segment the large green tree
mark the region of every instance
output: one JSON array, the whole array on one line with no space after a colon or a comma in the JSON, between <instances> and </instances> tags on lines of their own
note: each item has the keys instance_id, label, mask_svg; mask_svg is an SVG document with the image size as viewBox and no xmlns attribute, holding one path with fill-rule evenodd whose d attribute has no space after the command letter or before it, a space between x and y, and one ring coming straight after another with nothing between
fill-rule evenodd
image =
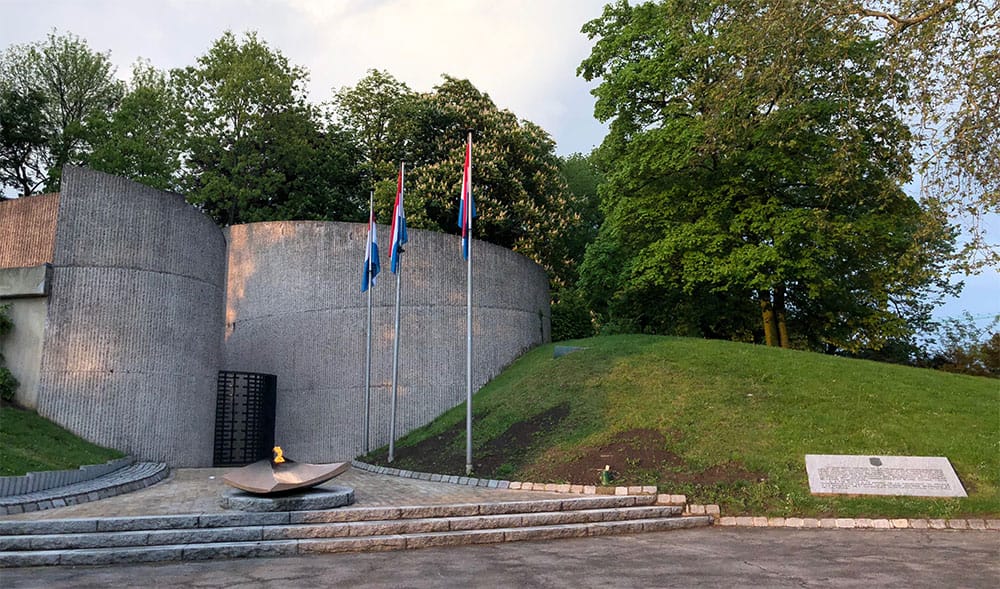
<instances>
[{"instance_id":1,"label":"large green tree","mask_svg":"<svg viewBox=\"0 0 1000 589\"><path fill-rule=\"evenodd\" d=\"M763 340L769 344L854 349L880 346L890 338L905 337L927 319L932 302L950 287L942 278L954 237L933 212L907 196L900 187L910 178L910 135L892 106L906 91L882 70L880 45L863 34L851 16L836 18L794 1L715 1L669 0L632 6L625 2L614 3L583 29L597 42L579 72L588 80L600 79L595 114L612 125L599 153L610 174L601 189L606 222L584 265L583 285L590 286L592 303L610 319L651 331Z\"/></svg>"},{"instance_id":2,"label":"large green tree","mask_svg":"<svg viewBox=\"0 0 1000 589\"><path fill-rule=\"evenodd\" d=\"M385 72L372 71L354 87L339 89L334 100L339 119L357 134L375 180L377 218L385 221L390 213L399 161L407 162L407 223L413 227L457 233L457 205L468 129L473 131L473 183L478 216L473 225L474 237L517 250L545 266L555 284L563 284L573 278L567 262L571 255L565 237L580 219L573 195L566 187L551 137L539 126L495 105L493 101L468 81L447 77L429 93L417 94Z\"/></svg>"},{"instance_id":3,"label":"large green tree","mask_svg":"<svg viewBox=\"0 0 1000 589\"><path fill-rule=\"evenodd\" d=\"M951 217L959 222L969 237L960 260L966 271L1000 264L1000 244L985 233L983 219L1000 213L1000 109L1000 6L993 0L831 0L822 4L828 15L849 15L862 25L864 33L879 40L884 59L893 77L904 79L910 92L895 104L907 121L916 139L916 167L923 196L938 202Z\"/></svg>"},{"instance_id":4,"label":"large green tree","mask_svg":"<svg viewBox=\"0 0 1000 589\"><path fill-rule=\"evenodd\" d=\"M141 61L136 63L126 93L117 109L93 115L90 120L90 140L94 148L82 158L89 167L120 176L160 189L176 189L182 148L182 113L167 73L156 69L147 63Z\"/></svg>"},{"instance_id":5,"label":"large green tree","mask_svg":"<svg viewBox=\"0 0 1000 589\"><path fill-rule=\"evenodd\" d=\"M91 148L89 123L94 116L116 110L124 93L124 85L117 79L108 53L94 52L84 40L70 33L62 34L51 32L44 41L9 47L0 58L0 94L3 98L3 174L5 185L17 188L23 196L43 188L50 191L58 190L62 166L68 163L80 164Z\"/></svg>"},{"instance_id":6,"label":"large green tree","mask_svg":"<svg viewBox=\"0 0 1000 589\"><path fill-rule=\"evenodd\" d=\"M358 220L361 216L362 193L357 148L351 135L324 120L323 113L307 102L305 94L306 72L250 32L241 41L228 31L192 66L171 72L185 115L184 171L179 185L189 198L222 225L277 219L305 219Z\"/></svg>"}]
</instances>

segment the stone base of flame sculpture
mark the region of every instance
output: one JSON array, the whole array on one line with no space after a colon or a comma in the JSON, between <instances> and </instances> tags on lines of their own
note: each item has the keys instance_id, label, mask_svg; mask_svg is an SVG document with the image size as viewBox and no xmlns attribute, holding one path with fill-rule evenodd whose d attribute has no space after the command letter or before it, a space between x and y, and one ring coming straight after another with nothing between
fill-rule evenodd
<instances>
[{"instance_id":1,"label":"stone base of flame sculpture","mask_svg":"<svg viewBox=\"0 0 1000 589\"><path fill-rule=\"evenodd\" d=\"M273 512L304 511L330 509L353 504L355 499L354 494L354 488L329 485L322 488L311 488L271 495L262 495L249 493L236 489L231 489L224 492L220 502L223 508L252 512Z\"/></svg>"}]
</instances>

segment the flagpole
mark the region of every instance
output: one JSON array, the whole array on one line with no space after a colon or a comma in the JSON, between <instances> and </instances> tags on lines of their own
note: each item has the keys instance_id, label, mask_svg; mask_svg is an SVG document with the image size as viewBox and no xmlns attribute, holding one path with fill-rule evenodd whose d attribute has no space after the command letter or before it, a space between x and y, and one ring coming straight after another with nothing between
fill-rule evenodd
<instances>
[{"instance_id":1,"label":"flagpole","mask_svg":"<svg viewBox=\"0 0 1000 589\"><path fill-rule=\"evenodd\" d=\"M369 216L368 221L369 225L366 237L366 251L368 251L367 270L367 282L368 286L367 311L366 348L365 404L364 423L364 447L366 455L370 450L370 416L371 394L371 355L372 307L372 268L374 253L371 249L371 228L373 205L373 190L370 195Z\"/></svg>"},{"instance_id":2,"label":"flagpole","mask_svg":"<svg viewBox=\"0 0 1000 589\"><path fill-rule=\"evenodd\" d=\"M395 428L396 424L398 380L399 348L400 318L401 264L403 250L400 246L397 251L390 249L390 256L397 255L396 277L395 319L394 324L394 342L392 376L392 389L388 459L389 464L394 461L394 444L396 436ZM402 187L405 176L405 163L401 163L400 174L400 191ZM399 223L398 219L394 218L394 224ZM394 211L393 215L398 215L399 211ZM397 235L393 235L392 240L397 239Z\"/></svg>"},{"instance_id":3,"label":"flagpole","mask_svg":"<svg viewBox=\"0 0 1000 589\"><path fill-rule=\"evenodd\" d=\"M472 160L471 156L472 136L471 129L468 134L469 164L468 193L469 197L465 207L465 212L468 236L467 243L467 327L466 350L466 385L467 401L466 424L467 428L466 443L466 474L471 474L473 468L472 459L472 304L472 217Z\"/></svg>"}]
</instances>

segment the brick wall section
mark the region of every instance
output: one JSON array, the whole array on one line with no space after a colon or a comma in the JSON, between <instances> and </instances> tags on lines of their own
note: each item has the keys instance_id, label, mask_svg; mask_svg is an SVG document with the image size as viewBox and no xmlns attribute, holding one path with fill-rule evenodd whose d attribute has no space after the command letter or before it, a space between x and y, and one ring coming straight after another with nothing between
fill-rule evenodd
<instances>
[{"instance_id":1,"label":"brick wall section","mask_svg":"<svg viewBox=\"0 0 1000 589\"><path fill-rule=\"evenodd\" d=\"M38 195L11 200L0 201L0 268L32 267L51 262L53 258L59 200L59 193Z\"/></svg>"}]
</instances>

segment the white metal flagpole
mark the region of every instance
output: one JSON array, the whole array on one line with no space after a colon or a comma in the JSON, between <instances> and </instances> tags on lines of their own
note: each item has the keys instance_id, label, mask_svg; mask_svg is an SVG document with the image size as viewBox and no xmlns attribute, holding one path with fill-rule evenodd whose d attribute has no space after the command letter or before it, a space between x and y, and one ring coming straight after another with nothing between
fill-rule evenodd
<instances>
[{"instance_id":1,"label":"white metal flagpole","mask_svg":"<svg viewBox=\"0 0 1000 589\"><path fill-rule=\"evenodd\" d=\"M466 369L467 406L466 423L467 427L466 446L466 471L467 475L471 473L473 468L472 459L472 304L472 229L473 209L472 188L472 159L471 155L472 143L472 134L471 129L468 134L469 165L467 195L467 201L465 207L465 220L467 227L467 308Z\"/></svg>"},{"instance_id":2,"label":"white metal flagpole","mask_svg":"<svg viewBox=\"0 0 1000 589\"><path fill-rule=\"evenodd\" d=\"M372 323L372 269L374 253L371 247L371 223L373 211L373 190L370 194L369 223L368 231L366 235L367 269L367 289L368 293L367 308L366 353L365 397L364 428L364 447L366 455L370 450L370 416L371 394L371 351L372 345L371 341Z\"/></svg>"},{"instance_id":3,"label":"white metal flagpole","mask_svg":"<svg viewBox=\"0 0 1000 589\"><path fill-rule=\"evenodd\" d=\"M393 234L394 245L399 248L397 253L391 249L390 256L398 255L396 270L396 288L394 334L394 342L392 376L392 395L391 402L389 448L388 453L388 462L394 462L394 448L397 405L398 377L399 353L401 272L402 248L395 244L397 236ZM405 178L405 163L401 163L400 174L400 192ZM399 223L399 219L394 219L394 224ZM394 211L393 215L399 215L399 211Z\"/></svg>"}]
</instances>

